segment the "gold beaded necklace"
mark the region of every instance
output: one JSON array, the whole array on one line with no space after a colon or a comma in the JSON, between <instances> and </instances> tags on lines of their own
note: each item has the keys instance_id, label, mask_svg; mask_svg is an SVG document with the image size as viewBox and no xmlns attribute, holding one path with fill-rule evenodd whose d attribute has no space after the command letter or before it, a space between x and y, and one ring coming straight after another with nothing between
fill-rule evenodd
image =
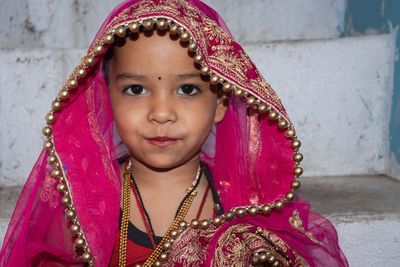
<instances>
[{"instance_id":1,"label":"gold beaded necklace","mask_svg":"<svg viewBox=\"0 0 400 267\"><path fill-rule=\"evenodd\" d=\"M179 225L184 219L192 203L194 198L198 194L194 187L200 177L201 172L201 168L199 166L195 180L194 180L191 188L190 186L187 190L188 195L183 202L174 220L164 236L153 252L150 256L142 266L145 267L149 267L153 266L156 261L160 258L164 262L168 259L160 256L164 250L169 250L171 245L169 241L171 238L171 232L178 230ZM126 267L127 244L128 226L129 222L130 206L130 181L132 173L130 166L130 160L126 167L124 175L123 200L123 209L121 221L121 225L119 245L119 262L118 266L122 267Z\"/></svg>"}]
</instances>

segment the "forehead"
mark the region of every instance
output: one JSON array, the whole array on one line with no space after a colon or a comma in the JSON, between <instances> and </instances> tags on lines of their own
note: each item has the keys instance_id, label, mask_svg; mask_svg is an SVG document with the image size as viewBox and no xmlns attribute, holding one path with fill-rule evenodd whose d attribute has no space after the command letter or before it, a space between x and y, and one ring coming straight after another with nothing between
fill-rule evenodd
<instances>
[{"instance_id":1,"label":"forehead","mask_svg":"<svg viewBox=\"0 0 400 267\"><path fill-rule=\"evenodd\" d=\"M112 69L117 72L124 71L131 71L140 74L145 74L149 72L153 73L155 75L163 75L175 73L199 71L196 67L192 57L190 55L187 48L182 45L179 41L171 38L169 34L161 35L157 33L153 33L152 35L141 34L133 40L127 37L125 43L121 46L115 46L114 51L114 55L111 61Z\"/></svg>"}]
</instances>

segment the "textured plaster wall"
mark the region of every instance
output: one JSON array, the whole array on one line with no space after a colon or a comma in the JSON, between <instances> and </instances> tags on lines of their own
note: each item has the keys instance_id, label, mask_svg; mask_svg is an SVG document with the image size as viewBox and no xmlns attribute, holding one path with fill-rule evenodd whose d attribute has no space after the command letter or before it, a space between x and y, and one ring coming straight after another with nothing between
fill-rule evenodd
<instances>
[{"instance_id":1,"label":"textured plaster wall","mask_svg":"<svg viewBox=\"0 0 400 267\"><path fill-rule=\"evenodd\" d=\"M389 98L389 105L388 116L390 116L390 120L387 126L389 129L387 144L386 163L386 172L393 177L400 179L400 62L399 58L400 42L400 36L399 32L400 26L400 1L396 0L371 0L367 1L361 0L348 0L346 12L345 35L364 34L371 34L383 32L390 32L396 37L396 53L394 67L394 75L393 79L392 92Z\"/></svg>"},{"instance_id":2,"label":"textured plaster wall","mask_svg":"<svg viewBox=\"0 0 400 267\"><path fill-rule=\"evenodd\" d=\"M86 48L93 38L97 30L107 15L120 0L34 0L1 0L0 5L0 47L34 47L57 48ZM243 0L206 0L205 2L214 7L224 18L235 37L241 41L265 41L293 39L336 38L343 32L345 0L250 0L245 6Z\"/></svg>"},{"instance_id":3,"label":"textured plaster wall","mask_svg":"<svg viewBox=\"0 0 400 267\"><path fill-rule=\"evenodd\" d=\"M387 100L390 92L387 84L392 78L394 46L395 42L392 34L381 35L330 40L280 43L247 46L247 51L254 58L255 62L282 100L297 129L300 139L303 143L302 152L305 156L304 163L305 174L311 176L384 173L384 159L386 151L385 143L387 139Z\"/></svg>"}]
</instances>

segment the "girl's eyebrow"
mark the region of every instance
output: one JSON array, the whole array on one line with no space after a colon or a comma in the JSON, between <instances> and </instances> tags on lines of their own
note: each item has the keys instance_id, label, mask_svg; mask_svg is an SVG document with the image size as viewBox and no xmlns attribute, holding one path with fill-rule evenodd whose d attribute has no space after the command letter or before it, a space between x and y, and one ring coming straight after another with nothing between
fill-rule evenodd
<instances>
[{"instance_id":1,"label":"girl's eyebrow","mask_svg":"<svg viewBox=\"0 0 400 267\"><path fill-rule=\"evenodd\" d=\"M190 73L178 74L177 76L178 80L185 80L195 78L201 78L200 73L198 72L192 72L194 73Z\"/></svg>"},{"instance_id":2,"label":"girl's eyebrow","mask_svg":"<svg viewBox=\"0 0 400 267\"><path fill-rule=\"evenodd\" d=\"M119 79L129 79L133 80L142 81L146 80L146 77L143 75L134 74L130 73L121 73L116 76L117 81Z\"/></svg>"}]
</instances>

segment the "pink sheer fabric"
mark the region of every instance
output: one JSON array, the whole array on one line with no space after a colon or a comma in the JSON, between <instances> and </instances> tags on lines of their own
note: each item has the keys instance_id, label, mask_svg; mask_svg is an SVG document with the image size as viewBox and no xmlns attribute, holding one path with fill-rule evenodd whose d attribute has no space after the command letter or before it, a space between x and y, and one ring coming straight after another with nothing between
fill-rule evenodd
<instances>
[{"instance_id":1,"label":"pink sheer fabric","mask_svg":"<svg viewBox=\"0 0 400 267\"><path fill-rule=\"evenodd\" d=\"M102 55L79 82L60 112L56 112L56 121L52 126L54 147L60 160L78 219L96 266L108 266L117 234L121 192L121 186L117 158L125 153L113 125L112 112L102 66ZM232 96L224 120L215 127L202 151L202 160L208 164L225 211L240 206L263 204L282 199L291 189L294 168L292 142L266 115L246 106L245 100ZM257 97L275 109L283 117L289 120L279 99L261 76L242 48L233 39L221 17L211 8L198 0L129 0L117 6L105 20L88 51L108 32L122 23L157 16L169 18L187 28L195 39L207 65L227 80ZM50 176L54 167L46 162L48 152L43 150L28 179L17 204L6 235L0 255L0 266L84 266L83 260L74 254L74 237L69 229L71 224L64 216L65 209L60 202L61 195L56 189L58 181ZM248 224L270 230L291 248L286 254L294 261L298 253L309 266L348 266L347 262L338 245L336 231L329 221L310 211L306 201L296 197L295 201L287 203L283 210L275 210L267 216L260 215L253 217L247 216L233 220L218 229L204 249L208 248L205 266L211 265L221 236L229 227L238 224ZM227 56L219 51L217 47L228 46L232 53ZM296 267L302 264L293 262ZM78 66L84 66L82 61Z\"/></svg>"}]
</instances>

